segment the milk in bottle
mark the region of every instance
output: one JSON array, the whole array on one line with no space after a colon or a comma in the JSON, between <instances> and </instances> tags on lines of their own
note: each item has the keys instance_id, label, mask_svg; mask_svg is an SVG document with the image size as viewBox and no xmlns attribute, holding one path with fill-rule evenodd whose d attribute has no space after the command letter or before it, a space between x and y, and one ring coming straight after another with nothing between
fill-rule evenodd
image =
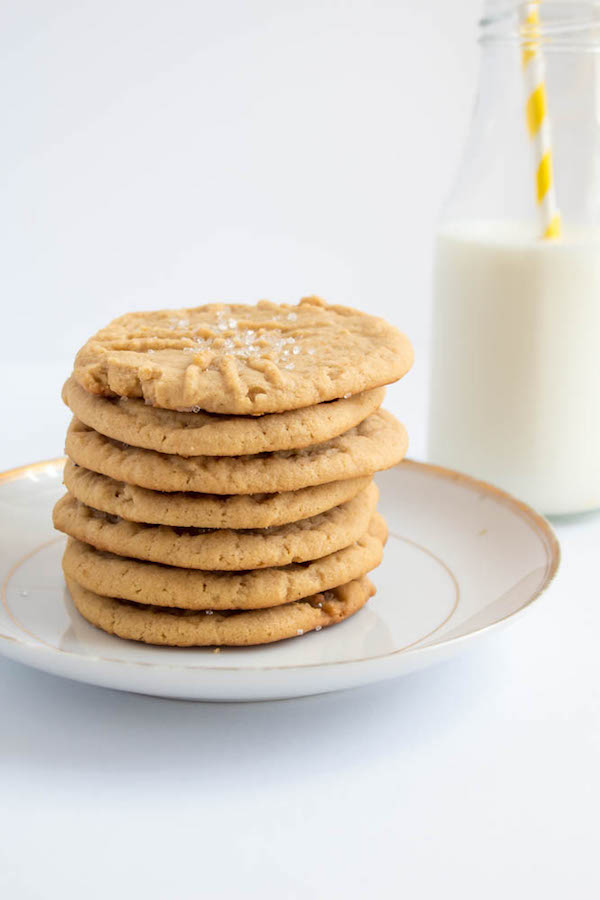
<instances>
[{"instance_id":1,"label":"milk in bottle","mask_svg":"<svg viewBox=\"0 0 600 900\"><path fill-rule=\"evenodd\" d=\"M460 469L504 488L547 513L565 513L600 507L600 228L564 228L561 241L541 241L530 226L511 223L471 222L440 229L435 253L433 360L429 448L431 458L449 467Z\"/></svg>"},{"instance_id":2,"label":"milk in bottle","mask_svg":"<svg viewBox=\"0 0 600 900\"><path fill-rule=\"evenodd\" d=\"M437 230L434 255L434 289L428 459L496 484L548 514L576 513L600 507L600 16L598 4L584 2L520 4L506 0L488 0L480 29L482 61L475 113L459 174ZM524 15L533 23L524 33Z\"/></svg>"}]
</instances>

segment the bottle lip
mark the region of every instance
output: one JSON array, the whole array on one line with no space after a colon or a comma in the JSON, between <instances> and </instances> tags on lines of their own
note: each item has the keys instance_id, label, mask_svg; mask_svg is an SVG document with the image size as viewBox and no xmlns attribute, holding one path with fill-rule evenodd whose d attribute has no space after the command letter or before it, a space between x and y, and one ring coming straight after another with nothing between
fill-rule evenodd
<instances>
[{"instance_id":1,"label":"bottle lip","mask_svg":"<svg viewBox=\"0 0 600 900\"><path fill-rule=\"evenodd\" d=\"M507 0L488 0L484 14L479 23L480 33L479 40L481 44L507 44L518 46L531 41L533 36L546 52L576 51L581 52L600 52L600 0L561 2L546 0L542 2L519 2ZM524 19L531 10L538 8L540 21L535 27L535 32L525 30L523 26Z\"/></svg>"}]
</instances>

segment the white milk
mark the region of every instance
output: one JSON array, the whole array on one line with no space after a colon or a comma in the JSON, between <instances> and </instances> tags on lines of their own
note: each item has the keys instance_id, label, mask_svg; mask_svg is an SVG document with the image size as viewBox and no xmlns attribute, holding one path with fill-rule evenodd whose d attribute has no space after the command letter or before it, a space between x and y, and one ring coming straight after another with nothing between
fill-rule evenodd
<instances>
[{"instance_id":1,"label":"white milk","mask_svg":"<svg viewBox=\"0 0 600 900\"><path fill-rule=\"evenodd\" d=\"M536 239L531 230L514 224L472 223L444 228L438 236L435 265L433 361L429 451L430 460L497 484L549 515L600 508L600 229L566 230L563 240L552 242Z\"/></svg>"}]
</instances>

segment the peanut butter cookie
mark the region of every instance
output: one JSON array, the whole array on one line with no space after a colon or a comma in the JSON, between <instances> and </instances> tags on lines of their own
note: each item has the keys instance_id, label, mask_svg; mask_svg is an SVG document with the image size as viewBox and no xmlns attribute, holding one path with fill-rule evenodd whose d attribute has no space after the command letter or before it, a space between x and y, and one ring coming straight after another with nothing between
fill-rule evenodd
<instances>
[{"instance_id":1,"label":"peanut butter cookie","mask_svg":"<svg viewBox=\"0 0 600 900\"><path fill-rule=\"evenodd\" d=\"M368 573L380 563L387 531L383 518L376 512L372 518L367 532L351 545L319 559L306 563L234 573L215 572L181 568L141 561L104 552L70 537L63 558L63 568L66 575L94 593L151 605L189 609L246 609L267 608L291 602L325 590L331 589Z\"/></svg>"},{"instance_id":2,"label":"peanut butter cookie","mask_svg":"<svg viewBox=\"0 0 600 900\"><path fill-rule=\"evenodd\" d=\"M187 492L167 492L155 491L118 481L79 466L67 459L64 471L64 483L71 494L83 503L96 509L127 520L145 523L208 528L230 528L237 529L262 528L285 524L320 514L353 498L369 484L370 476L309 487L295 491L268 494L222 495Z\"/></svg>"},{"instance_id":3,"label":"peanut butter cookie","mask_svg":"<svg viewBox=\"0 0 600 900\"><path fill-rule=\"evenodd\" d=\"M66 451L73 461L83 467L120 481L159 491L188 491L219 494L248 494L296 491L309 486L366 476L395 465L404 457L408 444L406 430L389 412L378 410L354 428L330 441L302 449L239 457L201 456L186 458L125 445L99 434L75 419L71 424L66 437Z\"/></svg>"},{"instance_id":4,"label":"peanut butter cookie","mask_svg":"<svg viewBox=\"0 0 600 900\"><path fill-rule=\"evenodd\" d=\"M367 488L351 500L320 515L272 528L238 531L227 529L217 530L151 525L130 522L98 511L81 503L68 493L54 507L53 520L57 529L97 548L124 556L188 568L226 571L281 566L322 557L351 544L366 532L377 502L378 490L372 482Z\"/></svg>"},{"instance_id":5,"label":"peanut butter cookie","mask_svg":"<svg viewBox=\"0 0 600 900\"><path fill-rule=\"evenodd\" d=\"M385 395L385 388L378 388L348 397L293 411L259 416L227 416L201 412L180 412L149 406L141 400L117 397L109 398L89 393L71 376L63 386L62 399L79 420L100 433L133 446L186 457L201 455L234 456L301 448L329 440L352 428L378 409Z\"/></svg>"},{"instance_id":6,"label":"peanut butter cookie","mask_svg":"<svg viewBox=\"0 0 600 900\"><path fill-rule=\"evenodd\" d=\"M330 306L318 298L308 297L295 306L261 301L255 305L213 303L195 308L127 314L116 319L91 338L77 354L73 376L85 390L99 395L142 398L152 405L166 409L189 410L196 407L207 412L241 415L284 412L363 392L400 379L409 369L414 356L409 339L383 320L347 307Z\"/></svg>"},{"instance_id":7,"label":"peanut butter cookie","mask_svg":"<svg viewBox=\"0 0 600 900\"><path fill-rule=\"evenodd\" d=\"M333 625L357 612L376 591L366 576L339 587L282 606L246 611L224 612L194 611L143 605L96 594L81 586L67 575L66 582L76 607L83 617L98 628L122 638L166 646L242 646L264 644L301 635Z\"/></svg>"}]
</instances>

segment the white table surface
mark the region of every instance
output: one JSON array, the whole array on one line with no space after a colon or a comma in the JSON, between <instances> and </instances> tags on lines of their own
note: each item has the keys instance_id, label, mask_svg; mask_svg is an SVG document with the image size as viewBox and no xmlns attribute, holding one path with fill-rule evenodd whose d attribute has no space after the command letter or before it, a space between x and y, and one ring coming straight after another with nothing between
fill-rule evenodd
<instances>
[{"instance_id":1,"label":"white table surface","mask_svg":"<svg viewBox=\"0 0 600 900\"><path fill-rule=\"evenodd\" d=\"M0 658L0 896L9 900L36 898L243 898L412 898L597 897L600 886L597 866L600 738L600 608L597 585L600 514L558 523L564 563L552 588L522 620L451 662L407 678L352 691L286 702L220 705L168 701L118 693L61 680ZM12 373L15 388L5 410L11 425L0 447L1 468L59 455L67 418L56 398L65 368L59 363ZM424 398L409 394L407 404L418 451L424 426L416 414Z\"/></svg>"}]
</instances>

